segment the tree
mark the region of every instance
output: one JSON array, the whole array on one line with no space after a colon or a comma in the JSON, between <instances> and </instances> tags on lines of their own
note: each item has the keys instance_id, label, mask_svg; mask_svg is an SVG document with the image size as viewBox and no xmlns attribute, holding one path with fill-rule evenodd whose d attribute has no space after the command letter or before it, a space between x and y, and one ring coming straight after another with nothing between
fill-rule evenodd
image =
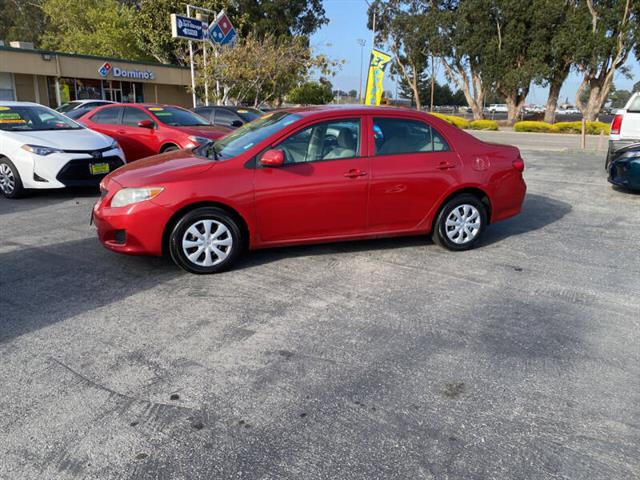
<instances>
[{"instance_id":1,"label":"tree","mask_svg":"<svg viewBox=\"0 0 640 480\"><path fill-rule=\"evenodd\" d=\"M233 48L225 47L219 50L218 56L209 55L206 68L201 55L196 56L197 71L196 80L197 87L201 92L207 85L210 97L220 104L235 103L250 103L256 106L266 102L279 102L293 88L303 82L311 70L315 69L326 76L330 74L338 64L321 55L313 56L306 37L295 37L266 35L263 39L254 33L240 39ZM216 80L222 85L220 89L215 88Z\"/></svg>"},{"instance_id":2,"label":"tree","mask_svg":"<svg viewBox=\"0 0 640 480\"><path fill-rule=\"evenodd\" d=\"M609 94L615 73L623 67L637 40L640 3L638 0L584 0L579 3L578 13L581 17L583 28L576 31L577 38L576 61L577 69L584 76L576 94L576 104L587 121L595 120ZM584 101L583 94L588 90L588 98Z\"/></svg>"},{"instance_id":3,"label":"tree","mask_svg":"<svg viewBox=\"0 0 640 480\"><path fill-rule=\"evenodd\" d=\"M626 90L620 90L616 89L614 85L612 85L607 100L611 108L623 108L633 93Z\"/></svg>"},{"instance_id":4,"label":"tree","mask_svg":"<svg viewBox=\"0 0 640 480\"><path fill-rule=\"evenodd\" d=\"M420 109L422 104L419 92L418 83L427 65L427 61L431 53L429 47L431 21L429 15L430 7L429 3L422 0L377 0L370 5L369 12L370 22L369 27L373 28L373 14L376 13L376 34L378 41L387 42L394 56L394 69L410 87L413 93L412 97L415 102L416 108Z\"/></svg>"},{"instance_id":5,"label":"tree","mask_svg":"<svg viewBox=\"0 0 640 480\"><path fill-rule=\"evenodd\" d=\"M288 100L292 103L306 105L317 105L326 104L332 101L334 97L334 95L331 89L331 83L323 79L318 82L306 82L292 89L288 96Z\"/></svg>"},{"instance_id":6,"label":"tree","mask_svg":"<svg viewBox=\"0 0 640 480\"><path fill-rule=\"evenodd\" d=\"M356 98L358 97L358 93L357 90L353 89L348 92L348 96L351 98Z\"/></svg>"},{"instance_id":7,"label":"tree","mask_svg":"<svg viewBox=\"0 0 640 480\"><path fill-rule=\"evenodd\" d=\"M133 27L136 21L134 8L121 3L116 0L43 0L42 7L47 24L45 33L41 37L41 47L50 49L73 53L132 59L137 60L145 60L149 58L139 46L133 33Z\"/></svg>"},{"instance_id":8,"label":"tree","mask_svg":"<svg viewBox=\"0 0 640 480\"><path fill-rule=\"evenodd\" d=\"M15 41L24 41L33 42L39 46L39 38L44 30L44 14L40 4L40 0L33 0L29 2L21 0L0 0L0 39L6 42Z\"/></svg>"},{"instance_id":9,"label":"tree","mask_svg":"<svg viewBox=\"0 0 640 480\"><path fill-rule=\"evenodd\" d=\"M240 37L246 37L251 33L256 33L262 39L268 35L281 36L308 36L328 21L320 0L263 0L259 2L255 0L202 0L197 2L199 6L215 11L225 10L238 31ZM170 13L186 14L185 2L181 0L139 0L138 14L134 32L140 43L158 62L186 65L189 61L187 41L171 38Z\"/></svg>"},{"instance_id":10,"label":"tree","mask_svg":"<svg viewBox=\"0 0 640 480\"><path fill-rule=\"evenodd\" d=\"M436 81L433 82L434 88L434 105L441 106L465 106L467 103L463 93L459 90L453 92L448 84L442 85ZM430 78L424 73L418 80L418 90L421 104L429 104L431 95L431 89L432 83ZM403 97L412 99L412 104L415 104L414 93L412 89L403 77L400 82L400 90Z\"/></svg>"}]
</instances>

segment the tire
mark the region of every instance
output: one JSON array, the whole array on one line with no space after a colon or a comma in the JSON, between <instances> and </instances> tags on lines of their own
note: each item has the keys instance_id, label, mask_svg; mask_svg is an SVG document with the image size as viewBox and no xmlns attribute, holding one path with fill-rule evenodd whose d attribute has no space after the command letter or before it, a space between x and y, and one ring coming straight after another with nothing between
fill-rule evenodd
<instances>
[{"instance_id":1,"label":"tire","mask_svg":"<svg viewBox=\"0 0 640 480\"><path fill-rule=\"evenodd\" d=\"M196 274L208 274L217 273L226 269L237 259L243 248L243 240L241 231L236 222L226 211L215 207L202 207L186 213L173 227L169 240L169 252L174 263L186 271Z\"/></svg>"},{"instance_id":2,"label":"tire","mask_svg":"<svg viewBox=\"0 0 640 480\"><path fill-rule=\"evenodd\" d=\"M179 147L175 145L171 144L162 148L161 153L165 153L169 152L178 151L179 149Z\"/></svg>"},{"instance_id":3,"label":"tire","mask_svg":"<svg viewBox=\"0 0 640 480\"><path fill-rule=\"evenodd\" d=\"M6 157L0 157L0 192L7 198L14 199L22 197L24 195L25 191L18 171L14 164Z\"/></svg>"},{"instance_id":4,"label":"tire","mask_svg":"<svg viewBox=\"0 0 640 480\"><path fill-rule=\"evenodd\" d=\"M451 199L442 206L436 218L432 236L433 241L440 246L453 251L462 251L472 249L481 237L487 225L488 219L486 206L475 196L471 194L460 194Z\"/></svg>"}]
</instances>

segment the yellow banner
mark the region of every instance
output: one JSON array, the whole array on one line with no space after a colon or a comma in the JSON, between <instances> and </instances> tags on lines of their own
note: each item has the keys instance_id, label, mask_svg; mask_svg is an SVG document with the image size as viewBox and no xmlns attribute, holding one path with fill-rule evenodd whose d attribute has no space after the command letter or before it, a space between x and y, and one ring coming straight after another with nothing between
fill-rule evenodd
<instances>
[{"instance_id":1,"label":"yellow banner","mask_svg":"<svg viewBox=\"0 0 640 480\"><path fill-rule=\"evenodd\" d=\"M383 52L373 49L371 54L366 86L365 95L363 101L364 105L380 105L383 92L383 81L384 75L387 65L391 60L391 56Z\"/></svg>"}]
</instances>

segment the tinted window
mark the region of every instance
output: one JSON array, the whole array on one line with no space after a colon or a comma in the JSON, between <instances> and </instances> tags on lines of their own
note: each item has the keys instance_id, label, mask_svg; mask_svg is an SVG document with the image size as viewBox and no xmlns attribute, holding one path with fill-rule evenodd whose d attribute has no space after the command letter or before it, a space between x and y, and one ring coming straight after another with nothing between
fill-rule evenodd
<instances>
[{"instance_id":1,"label":"tinted window","mask_svg":"<svg viewBox=\"0 0 640 480\"><path fill-rule=\"evenodd\" d=\"M213 108L209 107L199 107L193 110L196 114L197 114L205 118L206 119L210 119Z\"/></svg>"},{"instance_id":2,"label":"tinted window","mask_svg":"<svg viewBox=\"0 0 640 480\"><path fill-rule=\"evenodd\" d=\"M409 153L443 151L449 150L447 143L441 135L428 124L420 121L403 119L389 118L374 118L374 134L376 149L376 154L381 155L404 154Z\"/></svg>"},{"instance_id":3,"label":"tinted window","mask_svg":"<svg viewBox=\"0 0 640 480\"><path fill-rule=\"evenodd\" d=\"M211 125L208 121L193 112L176 107L148 107L147 110L153 114L160 121L165 124L172 126L192 126Z\"/></svg>"},{"instance_id":4,"label":"tinted window","mask_svg":"<svg viewBox=\"0 0 640 480\"><path fill-rule=\"evenodd\" d=\"M95 113L90 119L92 121L96 123L103 124L119 124L119 117L122 107L109 107L111 108L106 108Z\"/></svg>"},{"instance_id":5,"label":"tinted window","mask_svg":"<svg viewBox=\"0 0 640 480\"><path fill-rule=\"evenodd\" d=\"M137 108L125 107L124 112L122 124L128 126L137 127L139 122L146 120L151 120L150 116L143 111Z\"/></svg>"},{"instance_id":6,"label":"tinted window","mask_svg":"<svg viewBox=\"0 0 640 480\"><path fill-rule=\"evenodd\" d=\"M252 108L240 108L236 110L236 112L244 122L250 122L263 115L262 111Z\"/></svg>"},{"instance_id":7,"label":"tinted window","mask_svg":"<svg viewBox=\"0 0 640 480\"><path fill-rule=\"evenodd\" d=\"M240 118L234 113L228 110L224 109L216 109L215 113L215 117L214 123L218 125L231 126L233 122L237 120L240 121Z\"/></svg>"},{"instance_id":8,"label":"tinted window","mask_svg":"<svg viewBox=\"0 0 640 480\"><path fill-rule=\"evenodd\" d=\"M355 157L359 156L360 133L360 121L355 119L319 123L298 132L287 138L276 147L285 153L285 163L302 163L323 160L330 160Z\"/></svg>"},{"instance_id":9,"label":"tinted window","mask_svg":"<svg viewBox=\"0 0 640 480\"><path fill-rule=\"evenodd\" d=\"M637 95L631 102L627 111L631 113L640 113L640 95Z\"/></svg>"}]
</instances>

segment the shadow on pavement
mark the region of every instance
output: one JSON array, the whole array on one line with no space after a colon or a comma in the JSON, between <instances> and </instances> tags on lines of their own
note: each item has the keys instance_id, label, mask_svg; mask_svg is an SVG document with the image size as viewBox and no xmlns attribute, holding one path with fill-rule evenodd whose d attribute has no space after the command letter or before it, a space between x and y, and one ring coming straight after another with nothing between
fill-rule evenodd
<instances>
[{"instance_id":1,"label":"shadow on pavement","mask_svg":"<svg viewBox=\"0 0 640 480\"><path fill-rule=\"evenodd\" d=\"M7 199L0 195L0 215L14 213L20 213L43 207L48 207L56 204L66 202L78 198L89 198L93 197L98 198L100 191L96 188L69 188L57 190L31 190L26 197L15 199Z\"/></svg>"},{"instance_id":2,"label":"shadow on pavement","mask_svg":"<svg viewBox=\"0 0 640 480\"><path fill-rule=\"evenodd\" d=\"M102 247L96 238L86 239L46 245L39 247L18 247L0 256L0 343L63 320L124 299L139 292L146 290L182 274L175 266L162 258L118 256L118 261L114 261L113 254Z\"/></svg>"}]
</instances>

